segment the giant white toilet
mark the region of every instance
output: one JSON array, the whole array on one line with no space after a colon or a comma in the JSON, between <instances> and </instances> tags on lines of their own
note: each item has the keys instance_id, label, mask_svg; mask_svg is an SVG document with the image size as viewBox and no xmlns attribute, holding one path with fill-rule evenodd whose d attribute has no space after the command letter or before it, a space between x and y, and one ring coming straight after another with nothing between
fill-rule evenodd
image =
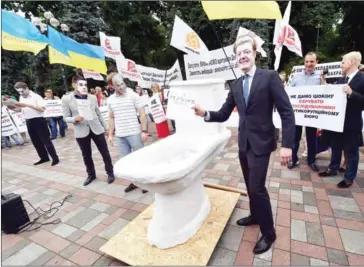
<instances>
[{"instance_id":1,"label":"giant white toilet","mask_svg":"<svg viewBox=\"0 0 364 267\"><path fill-rule=\"evenodd\" d=\"M209 214L211 207L210 201L205 191L200 175L205 167L221 152L231 136L231 132L221 123L206 123L202 117L190 116L189 118L176 120L176 133L130 154L117 162L114 167L115 176L129 180L139 187L155 194L154 210L153 215L148 227L147 239L150 244L162 249L170 248L185 243L196 234L203 222ZM224 84L224 80L196 80L194 81L175 81L170 84L170 94L175 90L192 90L198 105L208 110L219 110L224 102L226 97Z\"/></svg>"}]
</instances>

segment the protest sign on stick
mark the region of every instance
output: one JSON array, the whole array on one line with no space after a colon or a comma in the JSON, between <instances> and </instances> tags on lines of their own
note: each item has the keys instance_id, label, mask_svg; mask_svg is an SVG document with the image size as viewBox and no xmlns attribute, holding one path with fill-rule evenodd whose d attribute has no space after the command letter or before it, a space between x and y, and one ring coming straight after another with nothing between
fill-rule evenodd
<instances>
[{"instance_id":1,"label":"protest sign on stick","mask_svg":"<svg viewBox=\"0 0 364 267\"><path fill-rule=\"evenodd\" d=\"M343 90L343 85L319 85L315 86L309 86L287 87L285 88L290 99L295 115L296 125L306 126L338 132L343 132L347 99L346 95ZM273 114L273 121L276 128L281 128L281 121L277 110Z\"/></svg>"},{"instance_id":2,"label":"protest sign on stick","mask_svg":"<svg viewBox=\"0 0 364 267\"><path fill-rule=\"evenodd\" d=\"M26 119L24 117L23 113L20 111L15 111L9 110L9 113L20 133L27 132Z\"/></svg>"},{"instance_id":3,"label":"protest sign on stick","mask_svg":"<svg viewBox=\"0 0 364 267\"><path fill-rule=\"evenodd\" d=\"M17 134L17 130L7 111L7 110L3 105L1 112L1 134L3 137L6 136L10 136L14 134Z\"/></svg>"},{"instance_id":4,"label":"protest sign on stick","mask_svg":"<svg viewBox=\"0 0 364 267\"><path fill-rule=\"evenodd\" d=\"M153 95L149 100L149 107L150 113L151 113L156 124L166 121L166 119L163 107L160 100L158 95Z\"/></svg>"}]
</instances>

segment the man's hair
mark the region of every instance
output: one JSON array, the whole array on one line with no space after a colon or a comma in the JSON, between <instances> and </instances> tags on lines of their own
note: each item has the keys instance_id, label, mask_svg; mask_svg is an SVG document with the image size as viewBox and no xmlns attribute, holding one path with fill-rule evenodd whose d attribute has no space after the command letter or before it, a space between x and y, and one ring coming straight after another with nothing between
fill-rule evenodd
<instances>
[{"instance_id":1,"label":"man's hair","mask_svg":"<svg viewBox=\"0 0 364 267\"><path fill-rule=\"evenodd\" d=\"M14 86L15 89L20 89L18 88L24 89L28 88L28 85L24 82L17 82Z\"/></svg>"},{"instance_id":2,"label":"man's hair","mask_svg":"<svg viewBox=\"0 0 364 267\"><path fill-rule=\"evenodd\" d=\"M117 74L119 73L116 72L112 72L108 74L106 78L107 84L112 85L112 78Z\"/></svg>"},{"instance_id":3,"label":"man's hair","mask_svg":"<svg viewBox=\"0 0 364 267\"><path fill-rule=\"evenodd\" d=\"M52 93L53 95L53 93L52 89L48 89L44 92L47 93Z\"/></svg>"},{"instance_id":4,"label":"man's hair","mask_svg":"<svg viewBox=\"0 0 364 267\"><path fill-rule=\"evenodd\" d=\"M313 51L308 51L310 52L306 53L305 57L309 55L315 55L316 59L317 62L319 59L318 53Z\"/></svg>"},{"instance_id":5,"label":"man's hair","mask_svg":"<svg viewBox=\"0 0 364 267\"><path fill-rule=\"evenodd\" d=\"M118 73L115 73L117 74L113 75L112 79L112 83L113 85L117 84L121 84L121 82L124 82L124 79L122 75Z\"/></svg>"},{"instance_id":6,"label":"man's hair","mask_svg":"<svg viewBox=\"0 0 364 267\"><path fill-rule=\"evenodd\" d=\"M359 68L360 62L361 64L362 57L361 53L357 51L353 51L348 53L343 56L343 59L349 59L354 60L357 64Z\"/></svg>"},{"instance_id":7,"label":"man's hair","mask_svg":"<svg viewBox=\"0 0 364 267\"><path fill-rule=\"evenodd\" d=\"M243 36L245 37L238 38L236 42L234 43L233 50L234 54L236 54L237 47L245 43L251 43L252 45L253 51L256 52L257 48L257 43L252 37L248 36Z\"/></svg>"},{"instance_id":8,"label":"man's hair","mask_svg":"<svg viewBox=\"0 0 364 267\"><path fill-rule=\"evenodd\" d=\"M72 82L73 83L77 83L79 81L83 81L81 80L86 81L87 81L85 78L79 75L75 75L74 77L73 75Z\"/></svg>"}]
</instances>

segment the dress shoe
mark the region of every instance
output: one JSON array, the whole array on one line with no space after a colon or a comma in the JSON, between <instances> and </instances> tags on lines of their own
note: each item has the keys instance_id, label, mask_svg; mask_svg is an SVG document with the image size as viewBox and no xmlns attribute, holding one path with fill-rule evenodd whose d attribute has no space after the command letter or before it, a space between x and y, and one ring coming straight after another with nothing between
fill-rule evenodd
<instances>
[{"instance_id":1,"label":"dress shoe","mask_svg":"<svg viewBox=\"0 0 364 267\"><path fill-rule=\"evenodd\" d=\"M127 193L137 188L137 186L136 186L132 183L130 184L129 185L124 191L126 193Z\"/></svg>"},{"instance_id":2,"label":"dress shoe","mask_svg":"<svg viewBox=\"0 0 364 267\"><path fill-rule=\"evenodd\" d=\"M108 175L108 184L110 184L114 182L115 178L116 177L112 174L110 175Z\"/></svg>"},{"instance_id":3,"label":"dress shoe","mask_svg":"<svg viewBox=\"0 0 364 267\"><path fill-rule=\"evenodd\" d=\"M286 167L289 169L293 169L297 164L297 162L291 162L293 161L289 162L288 166Z\"/></svg>"},{"instance_id":4,"label":"dress shoe","mask_svg":"<svg viewBox=\"0 0 364 267\"><path fill-rule=\"evenodd\" d=\"M86 186L92 182L92 181L96 179L96 177L88 176L83 185Z\"/></svg>"},{"instance_id":5,"label":"dress shoe","mask_svg":"<svg viewBox=\"0 0 364 267\"><path fill-rule=\"evenodd\" d=\"M253 253L256 254L261 254L269 250L272 245L276 239L276 234L275 234L271 237L262 236L258 242L256 244L253 250Z\"/></svg>"},{"instance_id":6,"label":"dress shoe","mask_svg":"<svg viewBox=\"0 0 364 267\"><path fill-rule=\"evenodd\" d=\"M60 162L59 159L55 159L57 160L53 160L51 166L55 166L56 165Z\"/></svg>"},{"instance_id":7,"label":"dress shoe","mask_svg":"<svg viewBox=\"0 0 364 267\"><path fill-rule=\"evenodd\" d=\"M36 165L34 166L39 165L43 163L51 161L48 159L42 159L37 162L33 164Z\"/></svg>"},{"instance_id":8,"label":"dress shoe","mask_svg":"<svg viewBox=\"0 0 364 267\"><path fill-rule=\"evenodd\" d=\"M319 170L319 169L315 163L311 163L313 164L309 164L309 166L311 169L312 170L316 172L320 171Z\"/></svg>"},{"instance_id":9,"label":"dress shoe","mask_svg":"<svg viewBox=\"0 0 364 267\"><path fill-rule=\"evenodd\" d=\"M320 172L319 175L321 177L325 177L336 176L337 174L337 172L335 171L333 171L329 169L325 170L324 172Z\"/></svg>"},{"instance_id":10,"label":"dress shoe","mask_svg":"<svg viewBox=\"0 0 364 267\"><path fill-rule=\"evenodd\" d=\"M142 192L144 194L148 192L147 190L143 189Z\"/></svg>"},{"instance_id":11,"label":"dress shoe","mask_svg":"<svg viewBox=\"0 0 364 267\"><path fill-rule=\"evenodd\" d=\"M243 226L247 226L259 224L250 216L243 218L238 220L237 223L238 225Z\"/></svg>"},{"instance_id":12,"label":"dress shoe","mask_svg":"<svg viewBox=\"0 0 364 267\"><path fill-rule=\"evenodd\" d=\"M349 188L353 183L353 181L346 179L343 180L337 184L337 187L340 188Z\"/></svg>"}]
</instances>

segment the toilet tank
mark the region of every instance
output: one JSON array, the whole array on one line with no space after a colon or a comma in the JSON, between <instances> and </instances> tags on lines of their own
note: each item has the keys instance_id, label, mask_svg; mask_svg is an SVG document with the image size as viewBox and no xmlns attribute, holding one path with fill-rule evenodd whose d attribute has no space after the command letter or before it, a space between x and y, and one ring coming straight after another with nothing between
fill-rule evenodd
<instances>
[{"instance_id":1,"label":"toilet tank","mask_svg":"<svg viewBox=\"0 0 364 267\"><path fill-rule=\"evenodd\" d=\"M199 79L201 80L178 81L174 81L169 84L170 88L170 94L175 90L179 90L192 91L192 94L195 98L197 105L206 110L213 111L218 111L222 106L226 99L225 88L225 80L219 79ZM176 129L176 133L189 134L214 134L223 132L226 128L223 123L206 123L203 118L196 116L192 116L185 119L176 119L175 122Z\"/></svg>"}]
</instances>

